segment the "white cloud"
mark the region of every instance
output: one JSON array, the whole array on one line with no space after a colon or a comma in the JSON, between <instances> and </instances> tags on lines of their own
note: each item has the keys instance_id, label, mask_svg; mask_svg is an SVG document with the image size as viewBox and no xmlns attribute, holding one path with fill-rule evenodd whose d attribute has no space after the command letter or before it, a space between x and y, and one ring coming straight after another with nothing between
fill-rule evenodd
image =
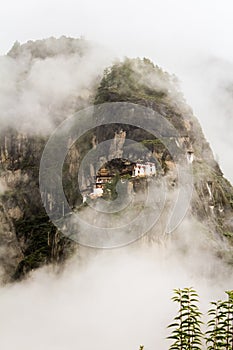
<instances>
[{"instance_id":1,"label":"white cloud","mask_svg":"<svg viewBox=\"0 0 233 350\"><path fill-rule=\"evenodd\" d=\"M58 51L59 55L48 57L42 60L38 57L31 56L30 47L24 47L21 53L18 57L14 58L7 56L0 57L0 73L2 78L0 81L0 119L1 127L12 125L23 131L27 130L34 133L41 132L52 132L58 120L63 120L75 111L75 105L78 98L87 100L87 97L91 95L93 86L99 81L103 73L104 68L109 64L111 55L107 50L104 51L100 46L89 43L89 48L85 50L85 54L80 56L80 49L77 47L75 52L66 55L62 52L67 48L67 51L73 43L69 39L65 40L61 39L57 41L50 39L44 42L44 47L40 42L36 42L32 48L36 51L45 50L47 44L52 53Z\"/></svg>"},{"instance_id":2,"label":"white cloud","mask_svg":"<svg viewBox=\"0 0 233 350\"><path fill-rule=\"evenodd\" d=\"M118 249L95 252L86 248L81 248L79 253L82 258L74 258L59 277L47 268L34 272L29 280L0 290L1 326L1 345L3 349L14 350L16 346L18 350L29 350L33 346L33 350L75 350L79 348L90 349L138 349L141 343L145 344L146 349L158 348L164 350L168 348L169 342L165 339L169 332L166 328L176 314L178 308L170 300L173 288L180 287L192 286L198 289L202 300L202 312L207 311L209 301L224 297L224 290L230 288L229 284L231 273L212 253L212 249L206 236L191 234L192 225L186 222L175 240L149 247L143 244Z\"/></svg>"}]
</instances>

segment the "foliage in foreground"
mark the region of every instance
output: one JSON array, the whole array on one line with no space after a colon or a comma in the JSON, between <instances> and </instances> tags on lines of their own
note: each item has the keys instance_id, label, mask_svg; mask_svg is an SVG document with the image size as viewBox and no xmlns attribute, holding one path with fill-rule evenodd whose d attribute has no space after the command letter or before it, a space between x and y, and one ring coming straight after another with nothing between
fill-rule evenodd
<instances>
[{"instance_id":1,"label":"foliage in foreground","mask_svg":"<svg viewBox=\"0 0 233 350\"><path fill-rule=\"evenodd\" d=\"M207 331L204 333L200 330L203 323L201 320L202 314L199 309L198 305L199 301L197 292L192 288L186 288L182 289L175 289L173 298L171 299L175 302L178 303L179 307L178 315L174 318L174 322L167 327L173 329L172 334L167 338L175 341L173 343L168 350L199 350L203 349L212 350L233 350L233 291L226 292L228 296L227 300L223 301L211 302L211 308L208 312L209 320L206 325Z\"/></svg>"},{"instance_id":2,"label":"foliage in foreground","mask_svg":"<svg viewBox=\"0 0 233 350\"><path fill-rule=\"evenodd\" d=\"M172 330L171 335L167 337L173 341L168 350L233 350L233 291L226 291L227 299L222 301L222 300L211 302L211 307L208 312L208 320L206 326L206 331L202 332L201 328L205 325L202 321L202 314L199 309L199 298L197 292L192 288L186 288L182 289L174 289L174 295L171 300L178 304L178 313L173 322L167 327ZM139 350L143 350L145 346L141 345Z\"/></svg>"},{"instance_id":3,"label":"foliage in foreground","mask_svg":"<svg viewBox=\"0 0 233 350\"><path fill-rule=\"evenodd\" d=\"M172 299L175 303L176 301L179 305L179 310L178 315L174 318L174 322L167 327L173 328L172 335L167 338L173 339L174 343L170 346L170 350L183 349L194 349L198 350L201 349L202 334L201 329L201 313L197 305L198 301L198 296L194 289L190 288L186 288L182 290L178 289L174 290L175 294Z\"/></svg>"}]
</instances>

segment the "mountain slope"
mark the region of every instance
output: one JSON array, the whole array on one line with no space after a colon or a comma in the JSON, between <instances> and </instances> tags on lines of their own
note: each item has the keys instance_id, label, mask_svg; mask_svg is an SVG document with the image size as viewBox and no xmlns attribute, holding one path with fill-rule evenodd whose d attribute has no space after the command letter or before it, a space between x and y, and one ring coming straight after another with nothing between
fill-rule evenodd
<instances>
[{"instance_id":1,"label":"mountain slope","mask_svg":"<svg viewBox=\"0 0 233 350\"><path fill-rule=\"evenodd\" d=\"M99 104L107 102L129 102L149 108L161 114L179 131L179 147L189 156L193 157L194 191L189 214L194 216L207 232L216 235L230 253L227 259L232 262L231 248L233 243L233 188L223 175L204 136L199 123L180 93L176 79L155 65L149 59L126 59L122 62L117 62L105 70L101 80L101 64L95 73L80 85L78 81L80 76L73 71L80 66L86 68L91 48L82 40L64 38L33 42L23 45L15 44L8 55L12 68L20 64L22 68L17 74L17 78L13 83L17 85L17 97L20 101L27 96L27 103L30 103L30 108L25 108L25 104L18 109L19 116L23 114L21 127L19 117L16 123L10 123L1 130L0 141L0 179L4 189L0 199L1 214L0 218L2 226L0 237L2 243L1 258L4 281L21 278L33 269L49 263L61 263L78 248L77 244L64 237L53 225L46 214L41 201L38 180L40 159L50 131L69 115L93 103L97 109ZM174 161L165 146L152 135L139 128L121 124L109 127L103 126L90 131L70 148L64 168L64 187L68 198L73 207L82 204L81 194L76 190L79 166L83 157L90 148L106 140L116 138L116 132L125 131L125 137L141 143L157 157L164 175L174 184L177 180L173 172ZM34 130L28 123L40 122L39 114L46 111L46 118L42 118L42 124L47 127ZM111 146L105 160L114 156ZM86 175L82 181L83 188L88 185ZM94 167L91 163L88 169L90 178ZM50 79L59 78L53 83L48 83ZM52 194L48 194L49 201L53 202ZM66 83L67 89L59 87ZM224 249L217 253L225 255ZM45 78L41 83L40 74ZM32 86L36 86L30 95ZM37 118L36 120L33 115L34 110ZM54 70L54 76L49 74ZM33 73L36 79L32 81ZM50 100L54 91L55 96ZM9 108L8 113L13 113Z\"/></svg>"}]
</instances>

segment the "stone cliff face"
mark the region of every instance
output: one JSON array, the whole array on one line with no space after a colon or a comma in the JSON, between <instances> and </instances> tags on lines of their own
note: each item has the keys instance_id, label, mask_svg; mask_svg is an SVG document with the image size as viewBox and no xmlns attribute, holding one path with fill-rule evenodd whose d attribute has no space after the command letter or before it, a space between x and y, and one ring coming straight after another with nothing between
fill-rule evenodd
<instances>
[{"instance_id":1,"label":"stone cliff face","mask_svg":"<svg viewBox=\"0 0 233 350\"><path fill-rule=\"evenodd\" d=\"M158 112L171 122L179 132L179 136L175 141L178 147L185 151L188 163L192 163L193 168L194 186L194 191L191 206L191 212L198 220L206 223L207 229L220 235L221 238L226 237L230 238L228 243L232 244L233 228L232 222L233 212L233 189L231 185L224 177L214 157L211 149L203 134L200 124L193 114L191 109L187 105L182 97L177 91L172 78L168 76L146 59L142 60L126 60L123 63L115 64L112 69L105 72L105 75L99 87L96 97L96 102L130 101L152 109ZM165 173L172 173L173 166L174 162L171 158L166 148L157 140L150 139L151 137L144 132L130 128L120 126L126 133L126 137L142 142L159 160ZM107 132L100 130L100 134L97 138L97 142L103 141L106 137ZM156 81L159 86L154 85L154 90L152 91L148 88ZM154 77L158 75L161 80L159 83Z\"/></svg>"},{"instance_id":2,"label":"stone cliff face","mask_svg":"<svg viewBox=\"0 0 233 350\"><path fill-rule=\"evenodd\" d=\"M190 213L205 226L206 230L215 234L231 248L233 243L233 188L223 175L202 132L200 125L178 91L174 79L148 60L127 60L115 64L110 68L106 70L98 88L93 88L91 93L81 100L77 97L71 108L67 100L62 101L64 106L68 104L69 113L74 112L86 105L92 103L95 95L95 105L106 102L129 102L141 105L157 111L172 123L179 132L180 137L173 142L175 146L185 151L187 159L193 166L195 188L191 204ZM49 220L42 205L39 189L38 180L40 159L48 136L35 135L12 128L1 130L0 139L0 179L4 189L0 197L0 210L1 274L3 282L21 278L31 270L49 263L61 263L77 249L77 244L73 243L61 235ZM64 166L64 186L67 197L73 207L82 204L82 198L77 188L78 168L82 158L88 150L105 140L112 139L109 151L105 156L106 163L112 158L121 158L122 154L121 150L126 138L131 139L143 144L150 151L154 154L160 163L164 175L171 175L171 180L175 186L176 178L173 172L174 161L165 146L149 133L138 128L120 124L116 128L104 126L91 131L71 147ZM54 50L44 43L38 46L30 42L26 48L30 55L44 59L59 54L59 45ZM83 174L82 181L83 190L90 185L95 171L94 164L90 163L87 174ZM64 38L66 50L62 54L70 55L81 48L74 41L70 47ZM14 60L25 48L16 44L9 54ZM53 194L47 194L47 199L53 206ZM81 55L86 49L86 45L82 42Z\"/></svg>"},{"instance_id":3,"label":"stone cliff face","mask_svg":"<svg viewBox=\"0 0 233 350\"><path fill-rule=\"evenodd\" d=\"M50 223L42 205L38 182L40 157L45 143L45 139L37 137L30 137L26 135L18 134L17 131L8 130L2 133L0 140L1 159L0 166L0 176L4 184L5 190L0 199L1 213L1 256L3 272L3 279L19 278L30 270L38 267L45 263L61 261L66 254L64 250L70 248L70 242L65 240Z\"/></svg>"}]
</instances>

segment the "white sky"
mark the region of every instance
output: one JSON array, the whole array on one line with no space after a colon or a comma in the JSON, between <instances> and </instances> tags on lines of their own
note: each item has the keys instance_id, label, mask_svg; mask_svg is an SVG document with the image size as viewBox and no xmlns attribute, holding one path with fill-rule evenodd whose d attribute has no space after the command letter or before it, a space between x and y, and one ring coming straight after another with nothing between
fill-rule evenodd
<instances>
[{"instance_id":1,"label":"white sky","mask_svg":"<svg viewBox=\"0 0 233 350\"><path fill-rule=\"evenodd\" d=\"M233 134L230 130L233 123L233 118L230 106L225 110L226 103L232 103L231 98L224 95L220 102L216 97L223 92L218 90L226 81L229 85L233 79L232 69L233 55L232 37L233 31L233 4L231 0L161 0L145 0L141 1L125 0L112 1L102 0L65 0L20 0L22 1L9 0L2 4L0 14L0 31L2 35L2 40L0 44L0 54L6 53L17 39L21 42L53 36L58 37L62 35L77 37L83 35L88 39L96 41L113 50L117 56L121 55L136 56L146 56L180 78L185 96L201 122L205 133L220 161L226 176L233 181L233 173L230 150L233 146ZM206 69L208 60L214 57L222 60L217 63L210 64L210 68ZM226 60L229 64L225 67Z\"/></svg>"},{"instance_id":2,"label":"white sky","mask_svg":"<svg viewBox=\"0 0 233 350\"><path fill-rule=\"evenodd\" d=\"M6 52L16 39L22 42L32 39L63 35L78 36L82 34L89 38L113 47L119 52L135 55L151 55L164 59L166 52L176 51L175 60L179 56L177 48L182 48L185 54L184 60L194 49L198 48L214 53L221 53L233 56L232 43L231 39L233 26L232 19L233 5L231 0L216 1L212 0L188 0L165 0L161 1L155 0L134 1L130 0L109 1L105 0L94 1L88 0L83 1L77 0L29 0L9 0L1 6L0 19L0 25L1 33L4 33L4 40L1 44L0 49L2 53Z\"/></svg>"}]
</instances>

